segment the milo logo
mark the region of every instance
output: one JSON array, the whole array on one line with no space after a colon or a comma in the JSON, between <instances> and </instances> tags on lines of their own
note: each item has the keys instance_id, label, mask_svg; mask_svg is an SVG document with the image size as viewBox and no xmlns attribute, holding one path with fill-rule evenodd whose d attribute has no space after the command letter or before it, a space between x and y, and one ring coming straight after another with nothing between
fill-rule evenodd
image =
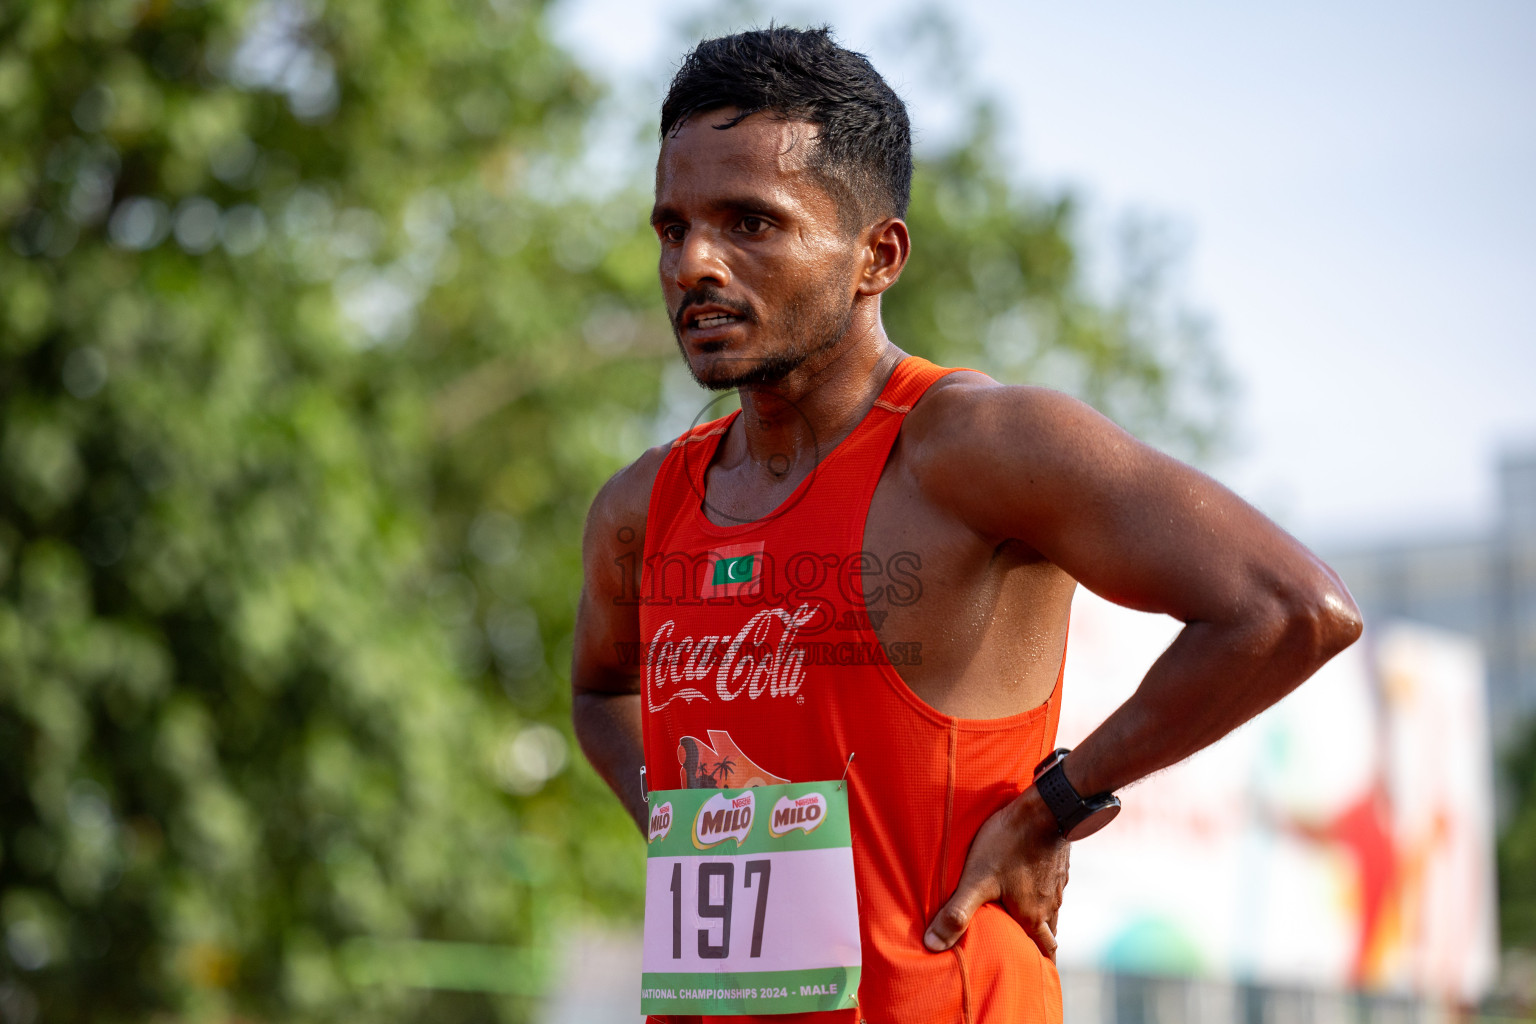
<instances>
[{"instance_id":1,"label":"milo logo","mask_svg":"<svg viewBox=\"0 0 1536 1024\"><path fill-rule=\"evenodd\" d=\"M754 817L755 797L749 789L742 796L730 797L717 793L709 797L701 807L695 818L692 837L694 846L699 849L708 849L728 839L734 839L739 846L749 835Z\"/></svg>"},{"instance_id":2,"label":"milo logo","mask_svg":"<svg viewBox=\"0 0 1536 1024\"><path fill-rule=\"evenodd\" d=\"M770 836L781 837L796 829L809 833L819 826L827 817L827 802L821 793L812 793L796 798L780 797L774 806L769 826Z\"/></svg>"},{"instance_id":3,"label":"milo logo","mask_svg":"<svg viewBox=\"0 0 1536 1024\"><path fill-rule=\"evenodd\" d=\"M670 830L672 819L672 803L668 801L659 805L652 809L649 822L648 835L648 841L653 842L666 837Z\"/></svg>"}]
</instances>

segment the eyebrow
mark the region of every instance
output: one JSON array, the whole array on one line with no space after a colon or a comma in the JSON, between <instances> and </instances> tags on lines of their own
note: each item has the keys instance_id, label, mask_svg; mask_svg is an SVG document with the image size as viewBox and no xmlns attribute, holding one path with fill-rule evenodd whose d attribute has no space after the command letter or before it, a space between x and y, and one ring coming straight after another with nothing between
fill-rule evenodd
<instances>
[{"instance_id":1,"label":"eyebrow","mask_svg":"<svg viewBox=\"0 0 1536 1024\"><path fill-rule=\"evenodd\" d=\"M757 196L727 196L709 204L708 209L712 212L721 212L760 215L783 219L788 215L786 210L779 205ZM665 205L654 206L650 216L650 222L653 226L667 221L684 219L675 208Z\"/></svg>"},{"instance_id":2,"label":"eyebrow","mask_svg":"<svg viewBox=\"0 0 1536 1024\"><path fill-rule=\"evenodd\" d=\"M787 211L779 205L759 197L729 197L714 205L728 212L766 216L781 220L787 217Z\"/></svg>"}]
</instances>

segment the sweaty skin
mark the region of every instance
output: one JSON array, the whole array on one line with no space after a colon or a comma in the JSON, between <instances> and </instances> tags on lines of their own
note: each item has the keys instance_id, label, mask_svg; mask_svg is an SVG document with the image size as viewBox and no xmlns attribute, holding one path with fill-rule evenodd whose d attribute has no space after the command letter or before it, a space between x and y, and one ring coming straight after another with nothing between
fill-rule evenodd
<instances>
[{"instance_id":1,"label":"sweaty skin","mask_svg":"<svg viewBox=\"0 0 1536 1024\"><path fill-rule=\"evenodd\" d=\"M1284 696L1360 634L1359 613L1338 577L1297 541L1216 481L1142 444L1084 404L1048 389L1000 385L980 373L956 373L935 384L907 417L871 502L863 544L884 565L904 551L919 559L921 588L910 603L891 602L876 629L883 643L920 643L921 661L896 668L915 695L944 714L973 718L1005 717L1039 705L1049 697L1059 672L1071 599L1077 583L1127 607L1174 616L1186 625L1131 698L1068 755L1065 774L1082 795L1118 790L1205 747ZM773 510L865 415L903 353L885 337L879 296L897 280L911 249L905 223L883 218L850 235L839 225L836 204L805 163L815 127L758 113L725 131L714 127L736 112L729 108L692 117L665 142L658 162L653 220L660 242L660 281L683 355L695 377L706 384L739 382L743 410L706 475L705 508L717 523L749 522ZM637 608L623 596L638 593L649 496L666 447L651 449L605 484L588 515L572 674L575 727L585 753L644 831L639 667L620 653L640 645ZM1054 819L1032 786L975 835L958 889L936 916L924 941L936 951L954 944L984 902L1000 902L1051 958L1068 857ZM753 381L753 370L773 366L777 379Z\"/></svg>"}]
</instances>

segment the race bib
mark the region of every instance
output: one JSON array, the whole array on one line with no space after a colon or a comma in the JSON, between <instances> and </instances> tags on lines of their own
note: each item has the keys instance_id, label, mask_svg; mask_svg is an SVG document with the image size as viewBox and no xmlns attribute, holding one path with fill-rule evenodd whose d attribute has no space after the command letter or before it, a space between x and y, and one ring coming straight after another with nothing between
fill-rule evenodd
<instances>
[{"instance_id":1,"label":"race bib","mask_svg":"<svg viewBox=\"0 0 1536 1024\"><path fill-rule=\"evenodd\" d=\"M643 957L642 1012L650 1014L778 1014L854 1007L862 962L846 787L838 780L729 790L691 789L651 792Z\"/></svg>"}]
</instances>

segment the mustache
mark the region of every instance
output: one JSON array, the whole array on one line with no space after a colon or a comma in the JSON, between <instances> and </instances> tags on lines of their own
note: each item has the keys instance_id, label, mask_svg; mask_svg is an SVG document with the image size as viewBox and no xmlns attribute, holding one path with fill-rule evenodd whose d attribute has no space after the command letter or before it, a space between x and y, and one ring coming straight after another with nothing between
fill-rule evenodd
<instances>
[{"instance_id":1,"label":"mustache","mask_svg":"<svg viewBox=\"0 0 1536 1024\"><path fill-rule=\"evenodd\" d=\"M712 285L702 285L685 292L672 319L674 330L680 333L687 313L691 307L710 305L719 306L741 316L749 323L758 323L758 318L752 308L746 303L729 299Z\"/></svg>"}]
</instances>

